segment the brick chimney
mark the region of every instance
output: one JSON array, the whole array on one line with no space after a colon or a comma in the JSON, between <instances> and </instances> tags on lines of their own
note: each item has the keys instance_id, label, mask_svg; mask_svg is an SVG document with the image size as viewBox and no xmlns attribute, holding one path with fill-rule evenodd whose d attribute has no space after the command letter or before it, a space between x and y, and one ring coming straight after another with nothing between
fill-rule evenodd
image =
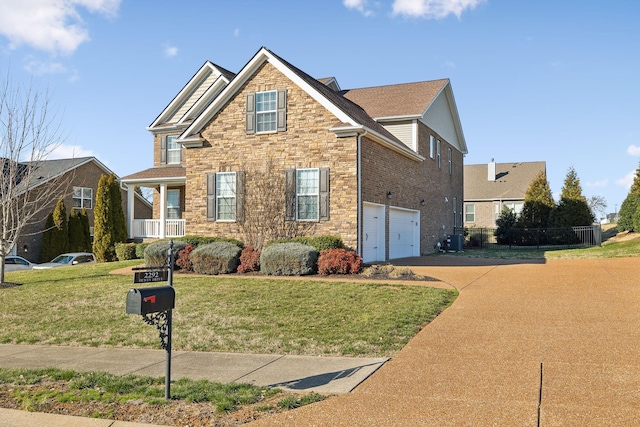
<instances>
[{"instance_id":1,"label":"brick chimney","mask_svg":"<svg viewBox=\"0 0 640 427\"><path fill-rule=\"evenodd\" d=\"M488 164L488 181L493 182L496 180L496 164L493 158Z\"/></svg>"}]
</instances>

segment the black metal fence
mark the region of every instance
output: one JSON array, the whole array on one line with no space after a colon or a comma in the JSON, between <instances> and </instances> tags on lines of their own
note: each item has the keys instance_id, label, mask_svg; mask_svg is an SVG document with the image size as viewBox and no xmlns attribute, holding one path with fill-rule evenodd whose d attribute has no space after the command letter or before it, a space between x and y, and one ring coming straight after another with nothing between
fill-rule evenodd
<instances>
[{"instance_id":1,"label":"black metal fence","mask_svg":"<svg viewBox=\"0 0 640 427\"><path fill-rule=\"evenodd\" d=\"M600 225L589 226L556 228L520 229L514 228L496 235L496 228L472 228L456 229L455 234L463 236L463 249L520 249L571 248L600 246L602 242L602 234Z\"/></svg>"}]
</instances>

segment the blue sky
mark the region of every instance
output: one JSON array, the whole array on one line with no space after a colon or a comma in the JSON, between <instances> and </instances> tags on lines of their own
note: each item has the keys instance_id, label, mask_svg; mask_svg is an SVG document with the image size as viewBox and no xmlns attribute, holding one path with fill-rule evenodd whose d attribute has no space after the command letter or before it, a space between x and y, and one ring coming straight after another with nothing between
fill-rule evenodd
<instances>
[{"instance_id":1,"label":"blue sky","mask_svg":"<svg viewBox=\"0 0 640 427\"><path fill-rule=\"evenodd\" d=\"M450 78L469 151L464 163L546 161L548 180L557 199L569 167L576 169L585 196L604 196L610 213L621 206L640 160L640 28L640 2L633 0L281 0L268 1L70 0L0 0L0 73L3 79L9 74L13 82L32 82L39 90L49 90L66 134L64 145L54 154L59 157L94 155L121 177L152 166L152 137L146 128L207 59L237 73L263 45L316 78L335 76L343 89Z\"/></svg>"}]
</instances>

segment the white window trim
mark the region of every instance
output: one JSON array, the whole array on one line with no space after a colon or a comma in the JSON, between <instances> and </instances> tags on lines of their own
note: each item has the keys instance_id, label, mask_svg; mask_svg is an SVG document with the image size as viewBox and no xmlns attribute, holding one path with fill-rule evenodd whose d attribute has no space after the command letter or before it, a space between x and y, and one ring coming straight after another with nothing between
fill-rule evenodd
<instances>
[{"instance_id":1,"label":"white window trim","mask_svg":"<svg viewBox=\"0 0 640 427\"><path fill-rule=\"evenodd\" d=\"M180 195L180 190L178 189L167 189L167 218L169 219L180 219L181 217ZM169 203L170 199L169 194L177 194L177 205L170 205ZM172 218L169 217L169 213L172 209L175 210L176 208L179 215L175 218L171 217Z\"/></svg>"},{"instance_id":2,"label":"white window trim","mask_svg":"<svg viewBox=\"0 0 640 427\"><path fill-rule=\"evenodd\" d=\"M430 136L429 145L430 157L431 159L435 159L435 151L436 147L435 136L431 135Z\"/></svg>"},{"instance_id":3,"label":"white window trim","mask_svg":"<svg viewBox=\"0 0 640 427\"><path fill-rule=\"evenodd\" d=\"M448 148L448 169L449 175L452 175L452 149L450 148Z\"/></svg>"},{"instance_id":4,"label":"white window trim","mask_svg":"<svg viewBox=\"0 0 640 427\"><path fill-rule=\"evenodd\" d=\"M315 222L319 221L320 213L320 168L301 168L296 170L296 188L295 192L296 210L296 220L302 222ZM312 194L305 194L301 195L298 191L298 184L300 181L298 175L300 171L316 171L317 181L316 192ZM305 218L303 219L299 217L299 200L300 196L306 196L304 197L314 196L316 201L316 218Z\"/></svg>"},{"instance_id":5,"label":"white window trim","mask_svg":"<svg viewBox=\"0 0 640 427\"><path fill-rule=\"evenodd\" d=\"M176 135L170 135L166 137L166 147L167 152L166 156L167 164L180 164L182 159L181 152L182 148L180 144L175 144L178 148L170 148L171 144L179 137ZM178 156L178 161L171 161L172 153L178 153L177 158Z\"/></svg>"},{"instance_id":6,"label":"white window trim","mask_svg":"<svg viewBox=\"0 0 640 427\"><path fill-rule=\"evenodd\" d=\"M80 205L79 207L75 206L72 208L77 209L82 209L84 208L89 209L93 209L94 205L93 194L93 189L89 187L73 187L73 193L72 198L74 201L79 199L80 201ZM84 191L88 189L91 193L91 194L89 199L91 203L91 207L89 207L85 206L85 200L87 200L88 199L84 197ZM75 197L75 194L76 190L80 190L80 197Z\"/></svg>"},{"instance_id":7,"label":"white window trim","mask_svg":"<svg viewBox=\"0 0 640 427\"><path fill-rule=\"evenodd\" d=\"M464 221L467 223L475 223L476 212L475 211L475 204L471 203L464 205L464 211L465 209L464 216L465 214ZM473 212L471 213L469 213L467 209L469 207L473 208ZM471 220L468 219L468 215L473 215L473 219Z\"/></svg>"},{"instance_id":8,"label":"white window trim","mask_svg":"<svg viewBox=\"0 0 640 427\"><path fill-rule=\"evenodd\" d=\"M436 151L437 165L438 169L441 169L441 142L438 138L436 145Z\"/></svg>"},{"instance_id":9,"label":"white window trim","mask_svg":"<svg viewBox=\"0 0 640 427\"><path fill-rule=\"evenodd\" d=\"M273 133L277 132L278 126L278 115L277 117L278 109L278 97L277 90L266 91L256 92L255 123L256 134ZM274 109L270 110L258 111L258 97L261 95L267 94L270 93L274 94ZM265 130L258 130L259 126L259 117L268 114L274 114L273 125L273 129Z\"/></svg>"},{"instance_id":10,"label":"white window trim","mask_svg":"<svg viewBox=\"0 0 640 427\"><path fill-rule=\"evenodd\" d=\"M233 199L233 205L236 206L237 194L237 176L236 172L216 172L215 207L215 221L220 222L236 222L237 214L237 209L234 213L233 218L227 219L228 218L222 219L220 218L219 201L221 199ZM233 196L222 195L218 188L219 183L221 183L220 177L224 175L234 175L234 187L232 190Z\"/></svg>"}]
</instances>

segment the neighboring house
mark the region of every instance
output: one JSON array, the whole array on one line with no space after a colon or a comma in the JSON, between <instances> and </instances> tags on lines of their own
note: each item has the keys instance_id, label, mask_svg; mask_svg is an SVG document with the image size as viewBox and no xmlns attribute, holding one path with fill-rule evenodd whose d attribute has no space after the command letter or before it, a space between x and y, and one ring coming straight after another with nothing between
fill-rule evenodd
<instances>
[{"instance_id":1,"label":"neighboring house","mask_svg":"<svg viewBox=\"0 0 640 427\"><path fill-rule=\"evenodd\" d=\"M92 237L93 237L94 211L95 200L99 181L102 175L109 175L113 172L94 157L50 160L39 162L37 173L42 186L53 182L57 184L64 183L59 187L59 196L63 198L68 217L72 209L79 209L86 208ZM51 206L43 208L33 220L26 227L14 246L12 253L22 256L33 262L46 262L51 260L40 259L40 253L42 238L47 216L52 212L59 198L56 198ZM152 204L136 193L134 207L135 215L140 218L152 218ZM121 189L124 213L127 208L127 190ZM25 162L26 167L30 164Z\"/></svg>"},{"instance_id":2,"label":"neighboring house","mask_svg":"<svg viewBox=\"0 0 640 427\"><path fill-rule=\"evenodd\" d=\"M492 160L489 164L464 165L464 227L473 228L491 228L496 227L496 220L505 207L510 209L519 215L523 209L525 196L530 184L541 170L546 174L546 163L542 161L534 162L496 163Z\"/></svg>"},{"instance_id":3,"label":"neighboring house","mask_svg":"<svg viewBox=\"0 0 640 427\"><path fill-rule=\"evenodd\" d=\"M154 139L154 167L122 178L129 189L129 238L178 237L188 234L239 238L249 245L250 226L267 227L262 223L247 224L249 217L266 208L267 201L255 202L257 192L267 184L282 196L281 211L288 224L306 227L306 234L340 236L346 245L359 253L365 262L381 261L433 252L435 244L462 223L463 159L467 149L450 82L446 79L359 89L341 90L335 78L317 80L265 48L261 48L236 75L210 62L205 63L148 128ZM140 220L131 210L132 192L138 186L154 188L153 220Z\"/></svg>"}]
</instances>

